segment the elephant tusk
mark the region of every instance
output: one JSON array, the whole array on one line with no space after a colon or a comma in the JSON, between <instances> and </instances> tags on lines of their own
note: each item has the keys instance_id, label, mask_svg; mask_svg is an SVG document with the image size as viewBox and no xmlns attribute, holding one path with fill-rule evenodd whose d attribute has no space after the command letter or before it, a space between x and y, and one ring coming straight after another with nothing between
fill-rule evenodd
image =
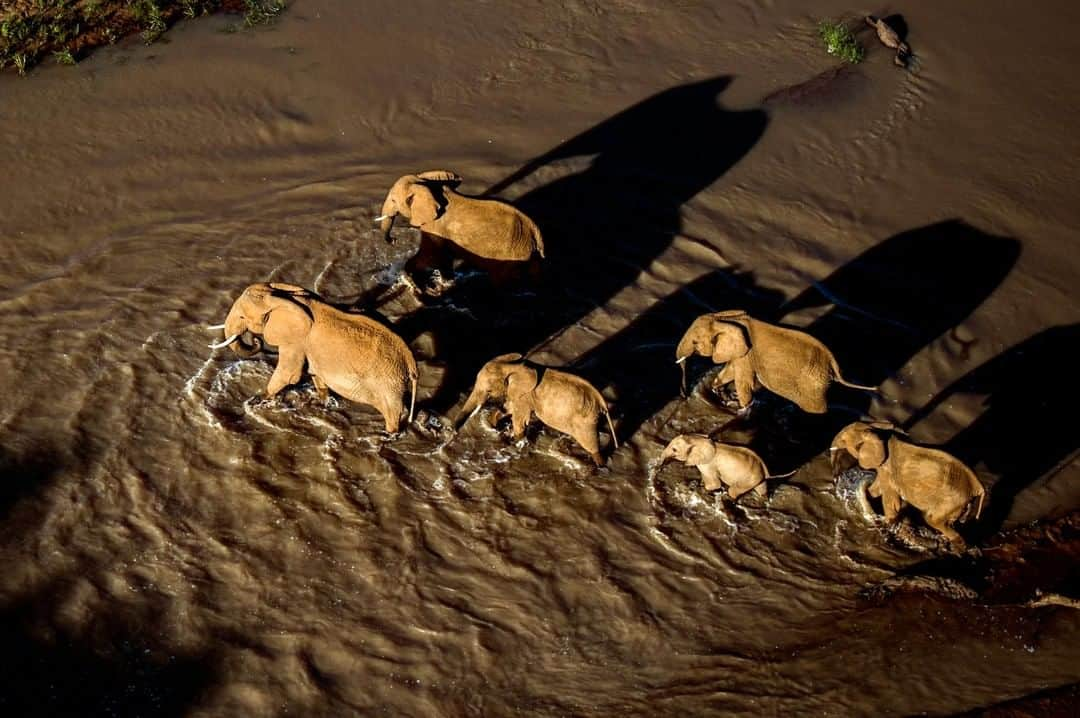
<instances>
[{"instance_id":1,"label":"elephant tusk","mask_svg":"<svg viewBox=\"0 0 1080 718\"><path fill-rule=\"evenodd\" d=\"M212 331L222 330L225 328L225 324L219 324L215 325L211 325L207 327L207 330Z\"/></svg>"},{"instance_id":2,"label":"elephant tusk","mask_svg":"<svg viewBox=\"0 0 1080 718\"><path fill-rule=\"evenodd\" d=\"M830 452L838 451L839 449L839 447L831 446L829 449Z\"/></svg>"},{"instance_id":3,"label":"elephant tusk","mask_svg":"<svg viewBox=\"0 0 1080 718\"><path fill-rule=\"evenodd\" d=\"M677 364L681 364L689 357L684 357L686 356L679 358L678 358L675 363Z\"/></svg>"},{"instance_id":4,"label":"elephant tusk","mask_svg":"<svg viewBox=\"0 0 1080 718\"><path fill-rule=\"evenodd\" d=\"M226 347L230 345L237 340L240 336L240 334L234 334L221 342L209 344L208 347L212 349L217 349Z\"/></svg>"},{"instance_id":5,"label":"elephant tusk","mask_svg":"<svg viewBox=\"0 0 1080 718\"><path fill-rule=\"evenodd\" d=\"M376 222L380 222L384 220L389 218L391 215L380 215L382 216L375 217L373 221Z\"/></svg>"}]
</instances>

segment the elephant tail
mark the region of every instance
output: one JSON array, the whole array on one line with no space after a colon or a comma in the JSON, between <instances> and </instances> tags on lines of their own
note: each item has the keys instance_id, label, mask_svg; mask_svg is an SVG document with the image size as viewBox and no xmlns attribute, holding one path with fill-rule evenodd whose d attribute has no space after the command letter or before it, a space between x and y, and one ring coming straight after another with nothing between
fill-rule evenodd
<instances>
[{"instance_id":1,"label":"elephant tail","mask_svg":"<svg viewBox=\"0 0 1080 718\"><path fill-rule=\"evenodd\" d=\"M611 437L613 444L613 449L618 449L618 443L609 411L605 404L604 409L604 414L607 420Z\"/></svg>"},{"instance_id":2,"label":"elephant tail","mask_svg":"<svg viewBox=\"0 0 1080 718\"><path fill-rule=\"evenodd\" d=\"M861 385L850 382L843 378L838 365L834 357L830 357L833 377L836 382L851 388L877 393L879 390L879 386L871 386Z\"/></svg>"},{"instance_id":3,"label":"elephant tail","mask_svg":"<svg viewBox=\"0 0 1080 718\"><path fill-rule=\"evenodd\" d=\"M976 521L980 517L983 509L986 493L985 488L977 478L972 477L978 497L978 504L975 515Z\"/></svg>"},{"instance_id":4,"label":"elephant tail","mask_svg":"<svg viewBox=\"0 0 1080 718\"><path fill-rule=\"evenodd\" d=\"M520 216L525 226L526 230L531 237L533 241L534 250L541 258L545 258L545 248L543 238L540 230L534 221L523 212L518 210Z\"/></svg>"},{"instance_id":5,"label":"elephant tail","mask_svg":"<svg viewBox=\"0 0 1080 718\"><path fill-rule=\"evenodd\" d=\"M796 469L789 472L782 474L771 475L767 475L765 478L770 480L774 479L778 479L787 478L792 476L797 473L798 469Z\"/></svg>"},{"instance_id":6,"label":"elephant tail","mask_svg":"<svg viewBox=\"0 0 1080 718\"><path fill-rule=\"evenodd\" d=\"M418 380L418 371L415 360L411 361L408 369L411 388L410 405L409 409L408 422L410 425L413 421L414 415L415 401L417 392Z\"/></svg>"}]
</instances>

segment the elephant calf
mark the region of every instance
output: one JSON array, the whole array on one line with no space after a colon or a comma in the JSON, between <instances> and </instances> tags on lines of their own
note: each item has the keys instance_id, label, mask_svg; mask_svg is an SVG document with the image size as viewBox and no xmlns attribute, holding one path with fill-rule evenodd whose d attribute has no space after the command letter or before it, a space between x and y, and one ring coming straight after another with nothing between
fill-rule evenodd
<instances>
[{"instance_id":1,"label":"elephant calf","mask_svg":"<svg viewBox=\"0 0 1080 718\"><path fill-rule=\"evenodd\" d=\"M511 418L513 437L518 440L523 437L526 426L534 414L546 425L571 436L588 452L597 466L602 466L604 461L599 451L598 421L601 414L606 417L614 449L618 446L607 405L601 393L585 380L573 375L525 361L521 354L514 353L499 356L486 363L478 372L475 384L461 411L457 423L459 427L488 400L497 400L503 403Z\"/></svg>"},{"instance_id":2,"label":"elephant calf","mask_svg":"<svg viewBox=\"0 0 1080 718\"><path fill-rule=\"evenodd\" d=\"M763 497L767 492L765 480L792 476L795 472L779 475L770 475L764 462L752 449L714 441L703 435L695 434L681 434L671 440L661 453L660 466L673 459L697 468L701 474L706 491L713 491L727 485L729 497L733 500L752 490Z\"/></svg>"},{"instance_id":3,"label":"elephant calf","mask_svg":"<svg viewBox=\"0 0 1080 718\"><path fill-rule=\"evenodd\" d=\"M839 464L839 452L845 452L855 458L861 468L876 471L876 477L868 489L871 496L881 498L887 523L894 522L904 502L912 505L922 513L926 523L940 532L955 545L963 545L963 540L951 525L964 518L972 501L977 498L978 504L974 517L980 517L985 497L985 488L971 469L951 455L938 449L916 445L904 440L891 431L889 424L854 422L840 431L830 446L834 474Z\"/></svg>"},{"instance_id":4,"label":"elephant calf","mask_svg":"<svg viewBox=\"0 0 1080 718\"><path fill-rule=\"evenodd\" d=\"M685 361L694 354L711 357L716 364L726 364L714 381L714 390L734 381L739 407L744 409L750 404L755 386L759 383L771 391L791 401L808 413L823 413L827 410L826 395L830 382L835 381L845 386L875 392L878 388L849 383L842 377L834 356L819 340L802 331L773 325L751 318L745 311L731 310L702 315L695 320L679 342L676 351L676 363L682 366L683 387L685 392Z\"/></svg>"},{"instance_id":5,"label":"elephant calf","mask_svg":"<svg viewBox=\"0 0 1080 718\"><path fill-rule=\"evenodd\" d=\"M278 283L261 283L248 286L234 303L223 326L226 336L222 342L209 345L214 349L229 346L237 355L248 356L262 347L261 337L279 349L278 364L268 383L266 395L272 398L283 388L299 381L306 363L317 391L324 400L330 388L346 399L374 406L383 416L387 432L392 434L398 431L403 410L403 396L409 384L411 388L408 422L413 420L418 374L416 361L405 342L390 330L370 318L341 311L330 306L313 293L294 285ZM245 332L256 335L255 345L248 347L242 338Z\"/></svg>"},{"instance_id":6,"label":"elephant calf","mask_svg":"<svg viewBox=\"0 0 1080 718\"><path fill-rule=\"evenodd\" d=\"M497 200L465 196L453 190L463 180L453 172L437 170L402 176L397 180L388 192L382 208L382 215L376 218L388 242L395 217L400 214L413 226L421 230L422 238L420 251L410 264L434 263L436 268L447 269L445 265L447 250L459 255L475 266L487 270L497 281L528 264L535 269L535 257L544 258L544 243L539 229L529 217L511 205Z\"/></svg>"}]
</instances>

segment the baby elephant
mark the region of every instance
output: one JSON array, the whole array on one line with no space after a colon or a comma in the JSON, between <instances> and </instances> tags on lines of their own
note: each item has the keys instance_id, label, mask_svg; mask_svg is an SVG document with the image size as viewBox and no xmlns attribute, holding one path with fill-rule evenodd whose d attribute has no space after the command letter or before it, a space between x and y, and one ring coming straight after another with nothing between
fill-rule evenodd
<instances>
[{"instance_id":1,"label":"baby elephant","mask_svg":"<svg viewBox=\"0 0 1080 718\"><path fill-rule=\"evenodd\" d=\"M766 495L767 488L765 483L767 479L785 478L793 475L795 471L780 475L770 475L764 462L755 452L748 448L714 441L703 435L695 434L681 434L671 440L661 453L661 466L673 459L698 468L701 474L706 491L713 491L727 485L729 497L733 500L752 490L762 496Z\"/></svg>"},{"instance_id":2,"label":"baby elephant","mask_svg":"<svg viewBox=\"0 0 1080 718\"><path fill-rule=\"evenodd\" d=\"M940 532L955 545L963 545L963 540L952 527L953 523L964 518L968 507L975 498L979 499L974 518L980 517L985 497L985 489L972 470L956 458L941 450L912 444L893 433L886 424L855 422L842 429L835 438L830 448L834 474L839 464L838 452L845 452L855 458L861 468L876 471L876 477L868 489L871 496L882 498L886 522L893 523L905 501L921 511L927 524Z\"/></svg>"},{"instance_id":3,"label":"baby elephant","mask_svg":"<svg viewBox=\"0 0 1080 718\"><path fill-rule=\"evenodd\" d=\"M533 260L534 256L544 258L544 246L541 234L535 223L521 211L502 201L465 196L453 190L463 180L453 172L437 170L400 177L391 188L384 202L381 216L376 218L388 242L395 217L400 214L413 226L420 228L422 234L421 249L411 264L435 264L435 268L446 270L447 250L462 257L473 265L488 271L497 279L507 276Z\"/></svg>"},{"instance_id":4,"label":"baby elephant","mask_svg":"<svg viewBox=\"0 0 1080 718\"><path fill-rule=\"evenodd\" d=\"M276 283L260 283L248 286L233 304L223 326L226 336L222 342L209 345L214 349L229 346L237 355L246 356L260 350L263 336L267 343L279 347L278 363L266 389L266 396L272 398L283 388L299 381L306 363L318 394L325 400L330 388L346 399L374 406L383 415L387 433L398 432L406 388L411 386L408 420L412 422L418 375L416 360L403 340L381 324L365 316L343 312L328 305L315 294L295 285ZM248 347L242 337L246 331L256 335L255 343Z\"/></svg>"},{"instance_id":5,"label":"baby elephant","mask_svg":"<svg viewBox=\"0 0 1080 718\"><path fill-rule=\"evenodd\" d=\"M598 421L601 414L606 417L614 449L618 446L607 405L600 392L585 380L564 372L540 366L524 360L521 354L513 353L499 356L486 363L478 372L474 388L464 404L457 422L459 429L486 401L495 400L503 403L511 418L513 439L521 439L533 414L548 426L571 436L588 452L597 466L603 466L604 462L599 451Z\"/></svg>"},{"instance_id":6,"label":"baby elephant","mask_svg":"<svg viewBox=\"0 0 1080 718\"><path fill-rule=\"evenodd\" d=\"M714 391L734 381L739 407L744 410L750 403L755 386L759 383L771 391L791 401L808 413L823 413L827 410L826 393L831 380L849 387L875 392L878 388L854 384L843 379L834 356L820 341L802 331L777 326L752 318L742 310L731 310L703 315L695 320L680 341L676 351L676 363L682 365L683 389L685 394L685 360L693 355L710 356L715 363L726 365L713 381Z\"/></svg>"}]
</instances>

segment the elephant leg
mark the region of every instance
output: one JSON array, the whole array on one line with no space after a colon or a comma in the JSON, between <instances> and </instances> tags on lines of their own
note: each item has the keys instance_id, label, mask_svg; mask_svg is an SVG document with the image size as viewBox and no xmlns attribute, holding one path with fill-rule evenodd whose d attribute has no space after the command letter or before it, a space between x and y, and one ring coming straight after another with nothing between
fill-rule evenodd
<instances>
[{"instance_id":1,"label":"elephant leg","mask_svg":"<svg viewBox=\"0 0 1080 718\"><path fill-rule=\"evenodd\" d=\"M318 396L321 401L326 402L329 397L328 386L322 379L322 378L316 375L312 375L312 379Z\"/></svg>"},{"instance_id":2,"label":"elephant leg","mask_svg":"<svg viewBox=\"0 0 1080 718\"><path fill-rule=\"evenodd\" d=\"M402 407L401 403L390 399L384 399L377 407L384 420L387 433L391 434L395 434L399 431L401 419Z\"/></svg>"},{"instance_id":3,"label":"elephant leg","mask_svg":"<svg viewBox=\"0 0 1080 718\"><path fill-rule=\"evenodd\" d=\"M266 390L266 398L272 398L284 387L297 383L301 378L306 356L301 348L289 346L290 347L279 347L279 354L278 363L268 383Z\"/></svg>"},{"instance_id":4,"label":"elephant leg","mask_svg":"<svg viewBox=\"0 0 1080 718\"><path fill-rule=\"evenodd\" d=\"M523 439L525 435L525 430L531 416L531 407L519 402L511 401L506 405L511 417L512 429L512 438L516 441Z\"/></svg>"},{"instance_id":5,"label":"elephant leg","mask_svg":"<svg viewBox=\"0 0 1080 718\"><path fill-rule=\"evenodd\" d=\"M718 473L715 468L707 464L698 467L701 474L705 490L710 492L718 489L723 488L723 484Z\"/></svg>"},{"instance_id":6,"label":"elephant leg","mask_svg":"<svg viewBox=\"0 0 1080 718\"><path fill-rule=\"evenodd\" d=\"M589 454L597 467L602 467L605 461L599 451L599 439L595 421L582 425L576 426L572 436Z\"/></svg>"},{"instance_id":7,"label":"elephant leg","mask_svg":"<svg viewBox=\"0 0 1080 718\"><path fill-rule=\"evenodd\" d=\"M741 496L749 491L750 487L742 485L729 484L727 493L732 500L736 500Z\"/></svg>"},{"instance_id":8,"label":"elephant leg","mask_svg":"<svg viewBox=\"0 0 1080 718\"><path fill-rule=\"evenodd\" d=\"M731 362L735 385L739 406L744 409L748 407L752 401L754 388L755 378L753 368L749 360L745 358L740 358Z\"/></svg>"},{"instance_id":9,"label":"elephant leg","mask_svg":"<svg viewBox=\"0 0 1080 718\"><path fill-rule=\"evenodd\" d=\"M880 498L882 495L882 486L880 480L875 478L874 482L871 482L867 489L868 494L873 498Z\"/></svg>"},{"instance_id":10,"label":"elephant leg","mask_svg":"<svg viewBox=\"0 0 1080 718\"><path fill-rule=\"evenodd\" d=\"M763 497L767 496L767 484L763 481L756 485L753 489L759 496Z\"/></svg>"},{"instance_id":11,"label":"elephant leg","mask_svg":"<svg viewBox=\"0 0 1080 718\"><path fill-rule=\"evenodd\" d=\"M899 495L891 491L886 490L882 492L882 500L886 523L894 523L902 506L902 501Z\"/></svg>"},{"instance_id":12,"label":"elephant leg","mask_svg":"<svg viewBox=\"0 0 1080 718\"><path fill-rule=\"evenodd\" d=\"M941 533L955 546L963 547L965 543L962 537L949 525L951 517L942 515L936 511L930 510L924 514L924 519L927 524Z\"/></svg>"},{"instance_id":13,"label":"elephant leg","mask_svg":"<svg viewBox=\"0 0 1080 718\"><path fill-rule=\"evenodd\" d=\"M719 394L723 388L734 380L734 374L732 370L732 363L728 362L716 375L712 381L712 389L714 393Z\"/></svg>"}]
</instances>

